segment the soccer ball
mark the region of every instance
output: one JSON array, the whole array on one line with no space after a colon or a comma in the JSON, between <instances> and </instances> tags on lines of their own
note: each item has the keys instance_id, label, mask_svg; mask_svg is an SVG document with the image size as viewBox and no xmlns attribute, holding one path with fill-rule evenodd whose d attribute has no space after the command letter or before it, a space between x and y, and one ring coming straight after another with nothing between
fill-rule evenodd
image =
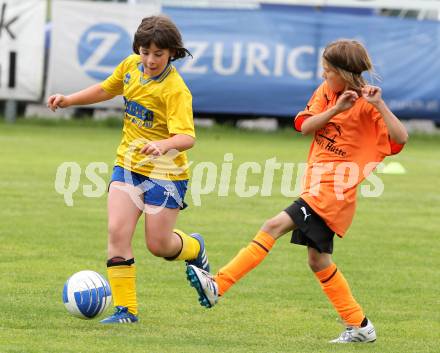
<instances>
[{"instance_id":1,"label":"soccer ball","mask_svg":"<svg viewBox=\"0 0 440 353\"><path fill-rule=\"evenodd\" d=\"M112 299L110 287L105 278L98 273L90 270L85 270L74 274L65 282L63 290L63 302L68 312L74 316L84 319L90 319L99 315L110 306Z\"/></svg>"}]
</instances>

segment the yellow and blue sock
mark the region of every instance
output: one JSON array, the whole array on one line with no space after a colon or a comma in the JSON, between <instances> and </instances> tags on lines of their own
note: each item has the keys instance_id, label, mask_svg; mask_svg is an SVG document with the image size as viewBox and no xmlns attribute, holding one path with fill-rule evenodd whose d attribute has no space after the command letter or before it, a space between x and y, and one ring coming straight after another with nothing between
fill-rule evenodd
<instances>
[{"instance_id":1,"label":"yellow and blue sock","mask_svg":"<svg viewBox=\"0 0 440 353\"><path fill-rule=\"evenodd\" d=\"M166 259L169 260L192 260L197 257L200 250L200 244L198 240L188 235L182 231L178 229L174 229L173 232L179 236L182 242L182 247L178 254L173 257Z\"/></svg>"}]
</instances>

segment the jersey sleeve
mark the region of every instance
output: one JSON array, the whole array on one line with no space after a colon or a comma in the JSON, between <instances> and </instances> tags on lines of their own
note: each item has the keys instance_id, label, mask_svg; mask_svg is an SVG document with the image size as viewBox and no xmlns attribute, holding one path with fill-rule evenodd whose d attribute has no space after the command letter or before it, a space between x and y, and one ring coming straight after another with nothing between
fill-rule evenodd
<instances>
[{"instance_id":1,"label":"jersey sleeve","mask_svg":"<svg viewBox=\"0 0 440 353\"><path fill-rule=\"evenodd\" d=\"M105 80L101 84L102 89L108 93L114 95L122 95L124 86L123 80L124 78L124 74L126 70L126 63L128 58L124 59L115 69L111 75Z\"/></svg>"},{"instance_id":2,"label":"jersey sleeve","mask_svg":"<svg viewBox=\"0 0 440 353\"><path fill-rule=\"evenodd\" d=\"M400 153L404 147L404 144L400 144L396 142L390 138L389 139L391 150L391 155L394 155Z\"/></svg>"},{"instance_id":3,"label":"jersey sleeve","mask_svg":"<svg viewBox=\"0 0 440 353\"><path fill-rule=\"evenodd\" d=\"M188 89L185 87L181 89L168 92L164 94L166 107L167 124L168 130L171 135L179 134L183 134L195 137L195 132L193 119L192 102L192 96Z\"/></svg>"},{"instance_id":4,"label":"jersey sleeve","mask_svg":"<svg viewBox=\"0 0 440 353\"><path fill-rule=\"evenodd\" d=\"M324 82L315 90L312 96L308 102L305 109L297 114L294 120L294 126L297 131L301 131L302 124L305 120L311 116L318 114L326 110L329 100L327 96L326 87L326 83Z\"/></svg>"}]
</instances>

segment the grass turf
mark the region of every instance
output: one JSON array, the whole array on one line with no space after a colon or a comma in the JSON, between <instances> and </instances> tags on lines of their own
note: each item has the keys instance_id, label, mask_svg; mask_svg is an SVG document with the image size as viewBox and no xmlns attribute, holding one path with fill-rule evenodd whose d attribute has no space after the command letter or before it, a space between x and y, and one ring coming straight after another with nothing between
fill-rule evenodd
<instances>
[{"instance_id":1,"label":"grass turf","mask_svg":"<svg viewBox=\"0 0 440 353\"><path fill-rule=\"evenodd\" d=\"M326 343L342 331L336 315L307 266L305 248L290 245L288 235L281 239L265 261L232 289L214 309L206 310L198 305L195 291L186 283L183 262L170 263L154 257L144 247L143 222L139 223L133 244L138 268L138 293L141 321L138 325L102 326L96 320L85 321L69 316L62 304L61 294L64 281L77 270L90 269L106 274L106 195L94 199L83 196L82 187L91 183L83 172L90 162L106 162L110 172L101 176L108 181L121 130L110 126L80 122L19 122L13 125L0 123L0 265L2 276L0 288L0 352L7 352L193 352L434 352L438 350L440 325L439 267L440 261L438 239L440 232L440 181L439 136L413 136L402 153L385 161L399 161L408 170L406 175L380 175L386 189L380 198L359 198L357 214L349 232L343 240L335 240L335 261L348 280L356 297L377 328L378 342L368 345L333 346ZM211 193L201 196L201 207L192 205L192 195L188 192L186 200L191 206L179 215L178 226L184 230L201 232L205 236L212 269L217 270L249 242L264 220L278 213L294 200L280 193L281 171L275 171L272 196L237 197L234 187L238 166L244 162L256 162L263 167L266 160L276 157L280 163L305 162L310 140L290 130L269 133L251 132L224 127L198 130L198 142L189 154L193 163L212 162L218 167L216 188ZM79 188L73 195L74 206L69 208L54 187L56 169L64 161L76 161L82 170ZM218 196L220 173L225 153L233 153L232 170L228 196ZM247 185L262 186L262 175L249 173Z\"/></svg>"}]
</instances>

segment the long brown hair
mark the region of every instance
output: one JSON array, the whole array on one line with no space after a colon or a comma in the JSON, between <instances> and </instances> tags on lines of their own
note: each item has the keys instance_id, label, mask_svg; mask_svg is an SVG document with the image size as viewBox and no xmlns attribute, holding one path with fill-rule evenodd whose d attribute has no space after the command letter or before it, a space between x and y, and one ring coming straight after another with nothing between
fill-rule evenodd
<instances>
[{"instance_id":1,"label":"long brown hair","mask_svg":"<svg viewBox=\"0 0 440 353\"><path fill-rule=\"evenodd\" d=\"M139 54L139 47L148 48L153 42L159 49L169 49L173 54L170 61L173 61L188 56L192 56L190 52L185 48L183 47L183 43L181 35L175 24L166 16L161 15L159 16L152 16L143 18L134 36L133 45L132 45L134 53Z\"/></svg>"},{"instance_id":2,"label":"long brown hair","mask_svg":"<svg viewBox=\"0 0 440 353\"><path fill-rule=\"evenodd\" d=\"M378 78L378 76L375 72L370 56L364 46L359 42L355 40L345 39L341 39L328 44L323 53L323 60L341 76L344 81L348 84L349 88L360 91L367 83L362 74L364 71L368 71L374 77Z\"/></svg>"}]
</instances>

